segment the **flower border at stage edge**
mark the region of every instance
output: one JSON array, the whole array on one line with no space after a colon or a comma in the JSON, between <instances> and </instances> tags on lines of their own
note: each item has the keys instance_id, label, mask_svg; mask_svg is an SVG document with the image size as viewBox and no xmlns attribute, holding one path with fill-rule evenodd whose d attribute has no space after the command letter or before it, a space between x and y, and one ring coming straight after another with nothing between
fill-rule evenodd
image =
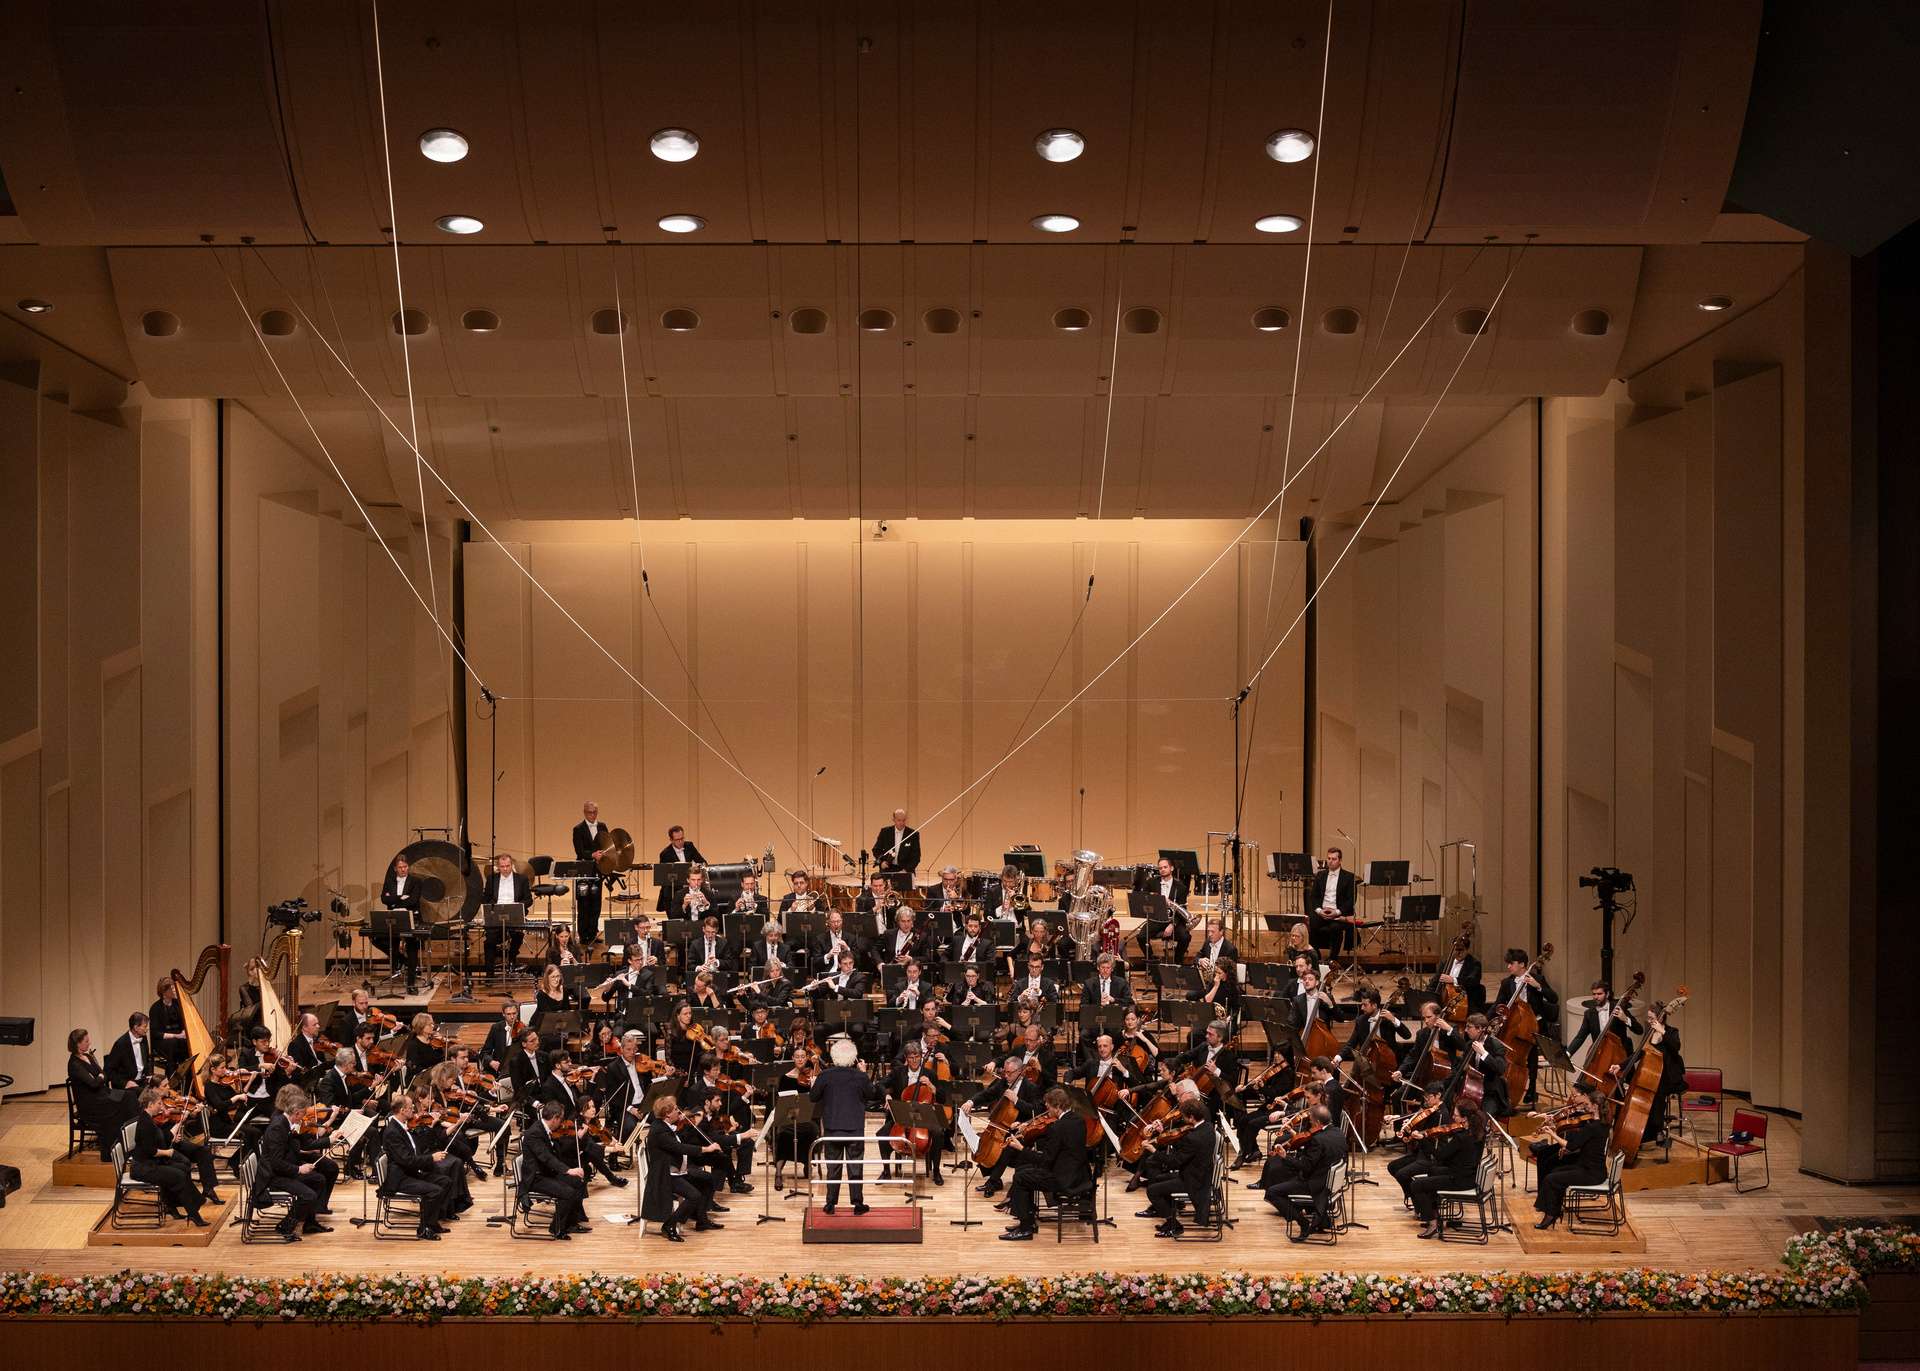
<instances>
[{"instance_id":1,"label":"flower border at stage edge","mask_svg":"<svg viewBox=\"0 0 1920 1371\"><path fill-rule=\"evenodd\" d=\"M1463 1271L1425 1275L1323 1272L1275 1276L1186 1273L1089 1273L1042 1277L862 1277L578 1274L512 1277L334 1273L265 1277L130 1271L89 1277L11 1271L0 1275L0 1318L140 1316L254 1321L429 1321L483 1316L644 1319L649 1317L806 1322L837 1318L960 1316L1000 1319L1105 1316L1285 1317L1551 1314L1833 1312L1859 1309L1866 1301L1866 1278L1877 1271L1920 1270L1920 1234L1909 1228L1853 1228L1795 1237L1783 1256L1784 1272L1684 1272L1647 1269L1543 1273Z\"/></svg>"}]
</instances>

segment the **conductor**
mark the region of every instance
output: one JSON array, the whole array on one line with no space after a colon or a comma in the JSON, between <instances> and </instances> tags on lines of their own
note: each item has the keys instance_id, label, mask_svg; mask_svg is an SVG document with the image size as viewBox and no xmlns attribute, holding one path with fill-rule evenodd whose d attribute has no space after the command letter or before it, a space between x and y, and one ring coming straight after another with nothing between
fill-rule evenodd
<instances>
[{"instance_id":1,"label":"conductor","mask_svg":"<svg viewBox=\"0 0 1920 1371\"><path fill-rule=\"evenodd\" d=\"M851 1040L841 1036L832 1042L831 1057L833 1065L822 1071L810 1089L810 1098L817 1106L824 1104L819 1117L822 1138L853 1137L855 1142L822 1142L828 1181L825 1214L834 1215L839 1197L842 1161L851 1160L847 1168L854 1215L863 1215L870 1209L863 1201L863 1168L859 1160L864 1154L865 1119L869 1104L877 1104L883 1096L882 1088L858 1065L858 1051Z\"/></svg>"}]
</instances>

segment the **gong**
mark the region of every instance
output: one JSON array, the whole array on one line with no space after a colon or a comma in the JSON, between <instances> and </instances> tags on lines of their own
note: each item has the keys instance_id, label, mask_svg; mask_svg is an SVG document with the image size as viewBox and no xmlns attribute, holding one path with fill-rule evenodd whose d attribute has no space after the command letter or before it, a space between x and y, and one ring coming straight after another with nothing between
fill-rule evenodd
<instances>
[{"instance_id":1,"label":"gong","mask_svg":"<svg viewBox=\"0 0 1920 1371\"><path fill-rule=\"evenodd\" d=\"M403 857L409 862L410 877L421 881L420 923L439 925L455 920L470 919L478 909L484 889L484 878L459 846L443 840L422 840L404 847L396 858ZM386 876L391 879L394 865L390 861Z\"/></svg>"}]
</instances>

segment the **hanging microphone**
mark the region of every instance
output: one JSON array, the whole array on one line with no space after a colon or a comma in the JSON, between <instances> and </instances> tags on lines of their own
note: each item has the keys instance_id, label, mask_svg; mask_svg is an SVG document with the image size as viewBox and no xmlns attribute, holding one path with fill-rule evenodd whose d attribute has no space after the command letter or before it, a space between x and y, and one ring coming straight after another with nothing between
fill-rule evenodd
<instances>
[{"instance_id":1,"label":"hanging microphone","mask_svg":"<svg viewBox=\"0 0 1920 1371\"><path fill-rule=\"evenodd\" d=\"M823 764L816 773L816 778L821 775L827 770L827 766Z\"/></svg>"}]
</instances>

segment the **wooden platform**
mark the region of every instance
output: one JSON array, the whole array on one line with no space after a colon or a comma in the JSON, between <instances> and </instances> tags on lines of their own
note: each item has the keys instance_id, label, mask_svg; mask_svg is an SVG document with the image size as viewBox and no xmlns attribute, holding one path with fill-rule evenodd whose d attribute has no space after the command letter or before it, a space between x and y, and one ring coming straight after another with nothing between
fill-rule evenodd
<instances>
[{"instance_id":1,"label":"wooden platform","mask_svg":"<svg viewBox=\"0 0 1920 1371\"><path fill-rule=\"evenodd\" d=\"M238 1203L238 1193L230 1193L217 1211L203 1207L202 1216L207 1222L206 1228L196 1227L185 1220L162 1219L162 1227L158 1229L121 1230L110 1227L111 1204L87 1234L87 1246L96 1247L206 1248L210 1246Z\"/></svg>"},{"instance_id":2,"label":"wooden platform","mask_svg":"<svg viewBox=\"0 0 1920 1371\"><path fill-rule=\"evenodd\" d=\"M1643 1148L1637 1163L1623 1172L1622 1188L1630 1192L1671 1189L1692 1185L1706 1185L1725 1182L1731 1173L1729 1159L1720 1155L1707 1153L1690 1142L1682 1140L1673 1144L1668 1160L1661 1161L1655 1149Z\"/></svg>"},{"instance_id":3,"label":"wooden platform","mask_svg":"<svg viewBox=\"0 0 1920 1371\"><path fill-rule=\"evenodd\" d=\"M101 1160L98 1153L90 1148L83 1148L53 1161L51 1183L58 1187L79 1187L112 1190L116 1184L113 1164Z\"/></svg>"},{"instance_id":4,"label":"wooden platform","mask_svg":"<svg viewBox=\"0 0 1920 1371\"><path fill-rule=\"evenodd\" d=\"M1523 1251L1532 1256L1557 1255L1561 1256L1608 1257L1619 1254L1644 1254L1648 1249L1645 1235L1632 1225L1631 1216L1617 1236L1583 1235L1572 1232L1564 1220L1549 1231L1536 1229L1530 1211L1515 1215L1515 1234Z\"/></svg>"},{"instance_id":5,"label":"wooden platform","mask_svg":"<svg viewBox=\"0 0 1920 1371\"><path fill-rule=\"evenodd\" d=\"M920 1209L914 1205L892 1207L873 1207L866 1214L856 1215L850 1207L840 1207L831 1216L820 1208L809 1206L803 1216L802 1243L919 1244L925 1239Z\"/></svg>"}]
</instances>

